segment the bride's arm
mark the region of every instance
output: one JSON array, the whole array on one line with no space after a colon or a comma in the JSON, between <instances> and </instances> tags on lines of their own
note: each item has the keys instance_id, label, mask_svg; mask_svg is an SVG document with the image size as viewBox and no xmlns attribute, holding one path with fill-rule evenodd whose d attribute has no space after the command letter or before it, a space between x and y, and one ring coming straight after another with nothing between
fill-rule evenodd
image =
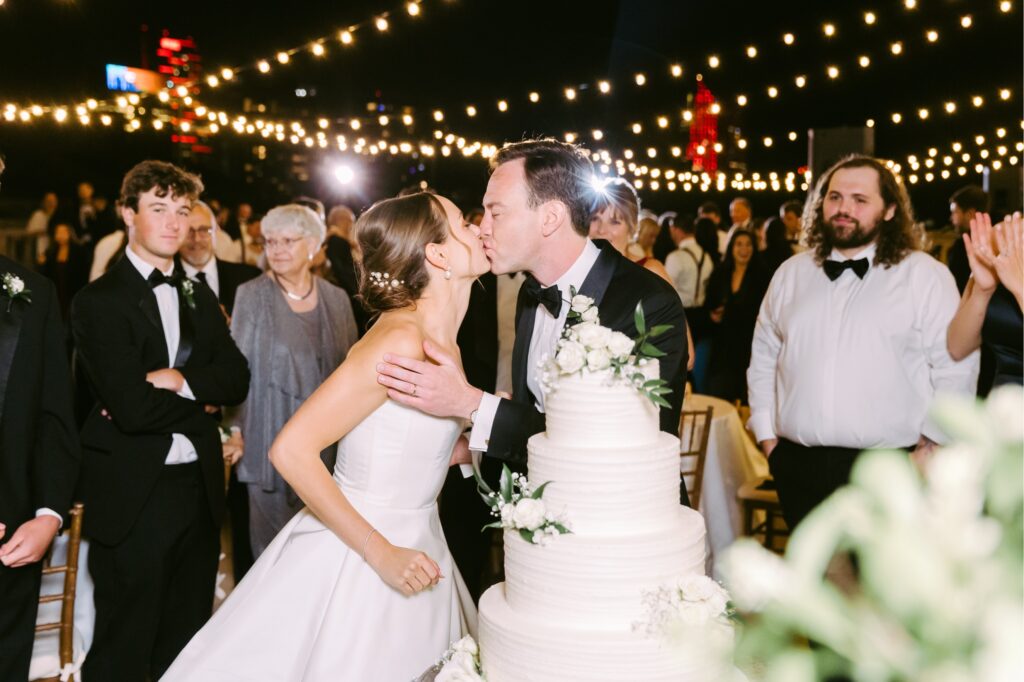
<instances>
[{"instance_id":1,"label":"bride's arm","mask_svg":"<svg viewBox=\"0 0 1024 682\"><path fill-rule=\"evenodd\" d=\"M300 408L279 433L269 452L271 462L317 517L355 552L362 556L386 583L408 595L437 583L441 576L438 565L424 553L392 545L364 519L345 497L323 465L319 452L339 440L382 404L386 398L386 389L376 382L376 366L386 350L414 357L422 354L422 343L417 333L409 334L406 330L392 329L374 335L353 347L345 360Z\"/></svg>"}]
</instances>

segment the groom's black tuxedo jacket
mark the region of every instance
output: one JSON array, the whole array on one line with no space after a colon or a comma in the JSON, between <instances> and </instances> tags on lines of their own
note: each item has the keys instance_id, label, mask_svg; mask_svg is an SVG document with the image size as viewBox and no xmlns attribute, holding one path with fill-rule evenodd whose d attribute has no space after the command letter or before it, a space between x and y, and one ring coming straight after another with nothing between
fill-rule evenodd
<instances>
[{"instance_id":1,"label":"groom's black tuxedo jacket","mask_svg":"<svg viewBox=\"0 0 1024 682\"><path fill-rule=\"evenodd\" d=\"M47 507L60 514L66 522L79 469L79 444L72 406L72 393L64 331L53 284L42 276L26 269L4 256L0 256L0 274L10 273L22 279L30 292L31 302L0 297L0 521L7 526L5 541L25 522L33 518L38 508Z\"/></svg>"},{"instance_id":2,"label":"groom's black tuxedo jacket","mask_svg":"<svg viewBox=\"0 0 1024 682\"><path fill-rule=\"evenodd\" d=\"M600 250L600 255L577 293L592 298L597 306L601 325L626 334L632 338L638 335L634 321L634 313L638 302L642 302L647 327L664 324L673 326L671 330L653 339L654 345L667 354L660 360L660 376L668 381L672 392L666 396L671 407L661 409L660 420L661 430L677 436L685 382L687 361L686 320L680 298L673 287L656 275L619 254L606 240L594 240ZM538 303L527 295L525 286L520 290L516 312L516 331L512 360L513 400L502 400L495 416L486 454L514 464L525 465L527 457L527 439L545 429L545 416L535 408L536 399L527 387L528 372L538 370L528 366L528 352L533 331ZM568 300L570 292L561 292L563 299ZM624 430L632 427L628 424L622 424Z\"/></svg>"},{"instance_id":3,"label":"groom's black tuxedo jacket","mask_svg":"<svg viewBox=\"0 0 1024 682\"><path fill-rule=\"evenodd\" d=\"M181 338L177 359L169 359L155 293L127 257L122 258L109 272L82 290L74 299L71 320L78 353L97 400L81 431L83 453L80 495L88 510L85 519L85 534L106 544L115 545L128 534L159 477L175 433L182 433L192 442L197 453L214 523L219 525L224 506L224 466L217 422L204 411L204 405L237 405L246 398L249 381L248 363L230 336L225 319L210 288L194 285L195 308L181 306ZM144 379L149 371L175 366L183 375L195 397L194 401L153 386ZM102 408L109 413L110 419L101 414Z\"/></svg>"}]
</instances>

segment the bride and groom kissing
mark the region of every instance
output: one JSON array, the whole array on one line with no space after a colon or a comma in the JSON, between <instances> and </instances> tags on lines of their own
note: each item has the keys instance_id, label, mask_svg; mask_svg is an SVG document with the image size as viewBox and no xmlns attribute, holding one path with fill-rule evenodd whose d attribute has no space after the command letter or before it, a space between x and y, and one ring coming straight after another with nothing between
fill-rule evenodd
<instances>
[{"instance_id":1,"label":"bride and groom kissing","mask_svg":"<svg viewBox=\"0 0 1024 682\"><path fill-rule=\"evenodd\" d=\"M535 368L554 348L566 320L570 287L594 300L603 325L634 336L634 311L639 301L650 324L672 326L659 340L661 373L673 390L661 415L661 430L676 433L686 375L686 321L680 300L671 285L621 255L607 243L586 238L594 201L593 168L585 151L548 138L507 144L495 155L484 199L485 217L476 229L447 198L423 193L378 202L360 217L355 232L362 255L360 292L366 306L380 315L369 333L351 349L346 360L302 406L277 437L269 458L308 506L287 525L205 627L189 642L162 680L240 680L413 679L434 664L450 643L475 630L476 612L446 546L435 503L449 466L471 462L471 449L524 470L527 439L544 430L544 399ZM475 281L487 269L499 274L523 271L529 274L517 301L512 398L499 398L468 385L455 341ZM340 440L334 476L321 465L320 450Z\"/></svg>"}]
</instances>

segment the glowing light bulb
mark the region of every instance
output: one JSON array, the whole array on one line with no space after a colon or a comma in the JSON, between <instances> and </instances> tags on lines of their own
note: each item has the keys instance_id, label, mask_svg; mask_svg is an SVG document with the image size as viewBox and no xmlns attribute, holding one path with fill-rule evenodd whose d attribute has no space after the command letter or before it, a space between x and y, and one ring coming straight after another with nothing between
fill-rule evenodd
<instances>
[{"instance_id":1,"label":"glowing light bulb","mask_svg":"<svg viewBox=\"0 0 1024 682\"><path fill-rule=\"evenodd\" d=\"M794 34L790 33L785 33L783 36L783 42L787 45L791 45L795 43L795 38Z\"/></svg>"},{"instance_id":2,"label":"glowing light bulb","mask_svg":"<svg viewBox=\"0 0 1024 682\"><path fill-rule=\"evenodd\" d=\"M344 30L339 33L339 39L342 44L346 45L350 45L353 43L354 39L352 32L348 30Z\"/></svg>"},{"instance_id":3,"label":"glowing light bulb","mask_svg":"<svg viewBox=\"0 0 1024 682\"><path fill-rule=\"evenodd\" d=\"M606 94L610 92L611 88L610 84L607 80L603 80L598 82L598 89L602 94Z\"/></svg>"},{"instance_id":4,"label":"glowing light bulb","mask_svg":"<svg viewBox=\"0 0 1024 682\"><path fill-rule=\"evenodd\" d=\"M830 38L834 36L836 32L836 29L834 25L830 23L826 23L823 27L823 31L825 36Z\"/></svg>"},{"instance_id":5,"label":"glowing light bulb","mask_svg":"<svg viewBox=\"0 0 1024 682\"><path fill-rule=\"evenodd\" d=\"M873 12L869 11L864 13L864 20L865 24L870 25L874 25L876 22L876 16Z\"/></svg>"}]
</instances>

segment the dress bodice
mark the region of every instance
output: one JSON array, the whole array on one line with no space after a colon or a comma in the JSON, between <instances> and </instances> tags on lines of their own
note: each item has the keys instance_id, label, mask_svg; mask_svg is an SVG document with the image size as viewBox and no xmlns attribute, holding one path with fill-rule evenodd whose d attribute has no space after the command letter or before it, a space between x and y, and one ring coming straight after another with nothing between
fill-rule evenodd
<instances>
[{"instance_id":1,"label":"dress bodice","mask_svg":"<svg viewBox=\"0 0 1024 682\"><path fill-rule=\"evenodd\" d=\"M339 442L334 477L344 490L376 505L400 509L423 508L434 504L446 477L453 446L464 426L461 420L450 418L438 418L388 400L353 429Z\"/></svg>"}]
</instances>

